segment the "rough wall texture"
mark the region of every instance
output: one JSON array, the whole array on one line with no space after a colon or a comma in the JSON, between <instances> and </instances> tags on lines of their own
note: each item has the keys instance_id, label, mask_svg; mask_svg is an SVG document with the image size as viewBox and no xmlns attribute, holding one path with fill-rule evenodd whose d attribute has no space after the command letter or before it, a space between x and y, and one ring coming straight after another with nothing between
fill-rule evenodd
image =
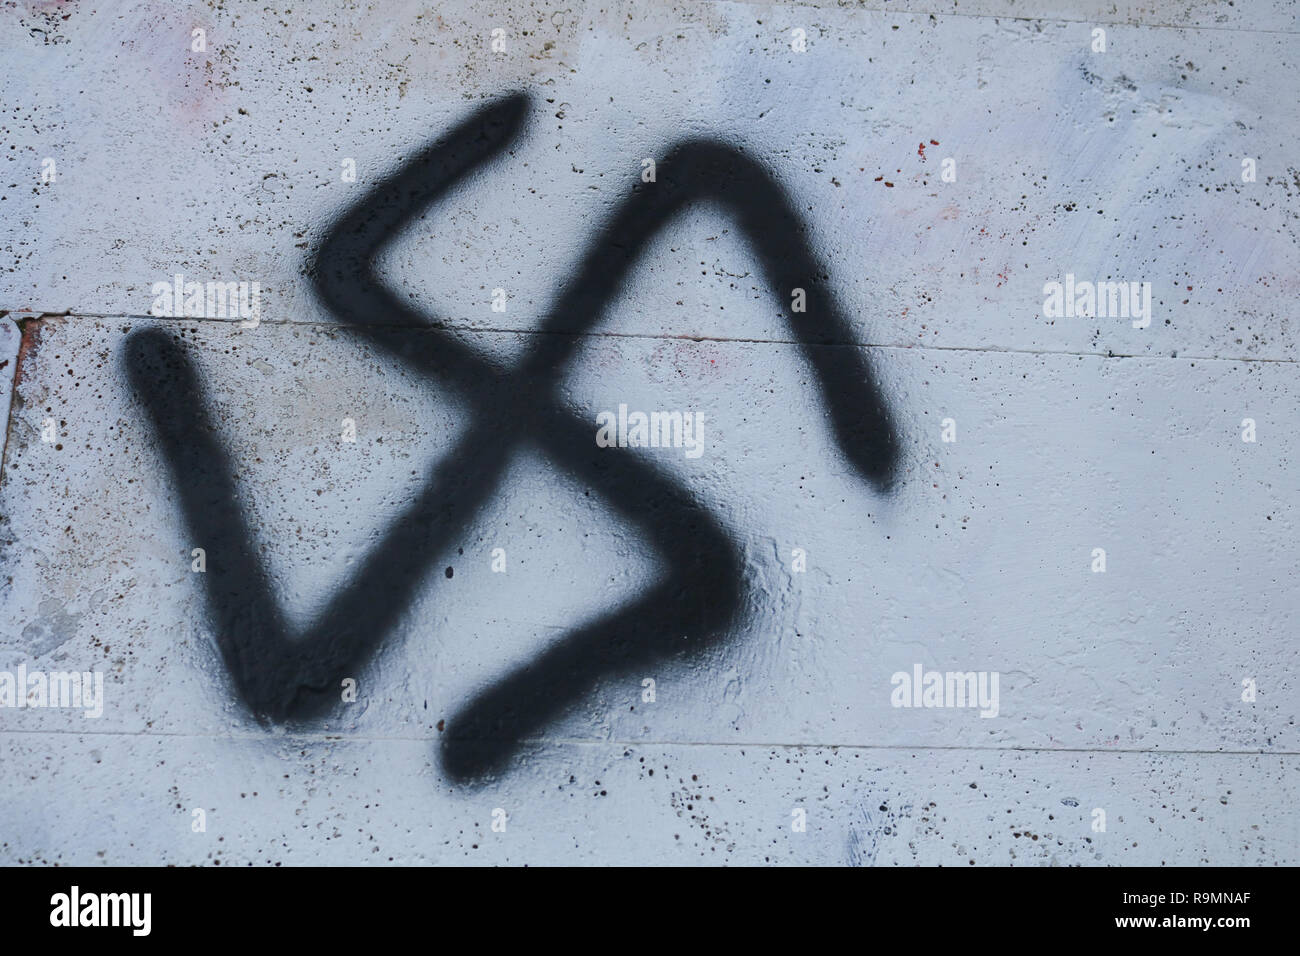
<instances>
[{"instance_id":1,"label":"rough wall texture","mask_svg":"<svg viewBox=\"0 0 1300 956\"><path fill-rule=\"evenodd\" d=\"M1292 3L945 2L774 4L695 2L198 4L11 3L0 10L0 411L6 412L0 509L0 863L335 863L1298 864L1300 856L1296 526L1300 243L1300 25ZM699 447L599 447L597 415L622 407L703 415ZM1150 319L1050 313L1045 283L1150 282ZM184 282L256 282L258 315L159 315L157 288ZM102 715L54 705L15 683L18 671L102 673ZM997 676L995 706L973 707L902 684L915 670Z\"/></svg>"}]
</instances>

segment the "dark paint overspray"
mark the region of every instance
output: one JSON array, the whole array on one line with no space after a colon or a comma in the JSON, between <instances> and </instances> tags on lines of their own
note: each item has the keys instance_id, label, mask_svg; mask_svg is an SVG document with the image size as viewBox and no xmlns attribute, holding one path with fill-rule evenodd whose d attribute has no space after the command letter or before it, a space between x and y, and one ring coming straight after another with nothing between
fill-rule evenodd
<instances>
[{"instance_id":1,"label":"dark paint overspray","mask_svg":"<svg viewBox=\"0 0 1300 956\"><path fill-rule=\"evenodd\" d=\"M742 624L742 554L720 521L667 473L642 456L596 447L593 425L562 404L558 388L585 333L595 329L646 245L678 211L700 200L718 204L730 213L758 256L766 279L816 375L837 443L861 477L887 491L898 463L899 442L874 374L806 241L806 226L769 172L739 149L704 138L682 141L658 166L658 182L638 185L595 238L532 340L536 347L514 368L505 370L378 280L372 268L386 245L469 175L499 156L521 131L530 100L516 93L489 104L381 181L334 221L307 267L322 302L352 334L437 384L457 388L473 410L470 425L456 446L431 468L427 483L306 632L293 635L274 597L234 484L235 465L207 411L203 387L179 337L155 328L130 335L122 354L129 380L153 426L173 478L191 538L208 548L207 600L218 645L239 696L257 717L280 722L316 719L338 706L340 682L364 668L438 562L466 533L480 508L496 493L514 452L529 444L598 493L656 549L671 572L640 599L575 630L474 697L447 723L442 765L450 778L469 784L501 769L524 741L540 731L607 677L643 674L655 664L701 651L730 637ZM806 312L789 311L794 288L806 290Z\"/></svg>"}]
</instances>

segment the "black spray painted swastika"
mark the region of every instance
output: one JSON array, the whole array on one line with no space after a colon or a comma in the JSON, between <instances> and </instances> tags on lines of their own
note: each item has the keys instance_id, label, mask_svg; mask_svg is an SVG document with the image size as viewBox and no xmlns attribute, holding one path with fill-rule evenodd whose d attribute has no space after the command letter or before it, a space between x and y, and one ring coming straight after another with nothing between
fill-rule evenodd
<instances>
[{"instance_id":1,"label":"black spray painted swastika","mask_svg":"<svg viewBox=\"0 0 1300 956\"><path fill-rule=\"evenodd\" d=\"M504 369L376 277L372 267L383 248L470 174L492 161L516 138L526 117L528 97L512 94L483 108L379 183L335 221L307 266L321 300L351 334L392 355L429 381L459 389L472 411L469 426L452 450L431 467L427 482L305 633L293 634L270 587L255 538L238 501L233 462L206 408L204 392L179 336L155 327L132 335L124 348L129 381L153 424L176 486L191 539L207 549L207 598L220 650L239 696L256 715L278 721L316 718L338 704L341 680L359 673L409 606L439 557L463 541L484 503L496 494L513 454L529 445L611 505L659 553L670 572L639 599L574 630L478 695L447 723L443 767L453 779L471 780L502 767L521 744L610 676L639 679L668 658L700 651L740 630L744 601L741 553L717 517L646 457L596 447L593 424L564 405L560 386L588 332L595 329L647 243L676 212L700 199L718 203L734 218L762 264L764 277L816 375L836 442L859 474L880 489L889 487L900 445L863 349L852 345L852 329L827 289L829 278L810 250L801 219L772 177L743 151L712 140L679 143L658 165L656 183L639 182L586 250L516 368ZM794 288L806 291L806 312L790 312Z\"/></svg>"}]
</instances>

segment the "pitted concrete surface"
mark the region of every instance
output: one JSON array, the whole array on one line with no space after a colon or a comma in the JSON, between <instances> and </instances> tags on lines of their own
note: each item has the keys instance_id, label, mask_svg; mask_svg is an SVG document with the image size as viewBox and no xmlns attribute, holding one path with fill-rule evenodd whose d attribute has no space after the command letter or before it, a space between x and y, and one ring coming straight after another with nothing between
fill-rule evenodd
<instances>
[{"instance_id":1,"label":"pitted concrete surface","mask_svg":"<svg viewBox=\"0 0 1300 956\"><path fill-rule=\"evenodd\" d=\"M1295 432L1300 413L1295 295L1300 266L1300 110L1296 10L1290 3L914 3L319 4L313 7L23 4L0 10L6 111L0 121L0 407L6 423L0 491L0 672L100 671L104 712L5 704L0 676L0 863L666 863L1246 865L1300 863ZM407 552L419 586L395 607L376 589L367 613L392 616L324 712L269 721L244 694L212 598L235 553L196 537L193 486L227 487L233 497L215 525L246 523L239 562L264 568L265 595L295 635L308 632L402 526L436 474L430 506L453 530ZM472 780L449 770L444 750L473 708L595 623L657 592L679 554L709 553L667 507L630 519L611 477L627 461L696 502L737 558L735 581L714 583L706 557L645 625L682 603L739 600L732 621L691 652L556 682L546 716ZM583 296L581 266L619 210L675 183L673 145L708 139L753 160L787 199L820 271L806 283L846 317L845 335L812 344L738 202L689 204L635 251L627 276L596 315L554 308ZM519 90L528 96L517 135L428 204L401 193L412 214L372 263L391 310L340 316L318 263L342 216L469 117ZM893 483L866 481L830 412L821 367L850 354L869 368L897 440ZM553 353L556 402L589 427L596 472L574 469L547 414L504 416L486 378ZM679 448L596 448L597 415L620 409L703 414L700 456ZM1044 315L1044 283L1076 279L1151 283L1151 320ZM998 674L996 715L971 707L898 706L894 676L914 669ZM154 316L155 284L258 282L260 319ZM460 514L459 456L511 446L482 505ZM152 340L185 356L197 393L171 364L141 390L131 351ZM222 448L207 470L179 468L159 415L182 424L184 446ZM243 621L262 620L251 583Z\"/></svg>"}]
</instances>

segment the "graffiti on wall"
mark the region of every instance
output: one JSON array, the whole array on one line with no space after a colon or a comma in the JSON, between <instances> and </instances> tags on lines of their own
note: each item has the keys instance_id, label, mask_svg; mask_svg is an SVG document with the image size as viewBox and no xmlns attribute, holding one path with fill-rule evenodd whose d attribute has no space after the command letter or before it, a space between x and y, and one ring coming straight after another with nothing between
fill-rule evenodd
<instances>
[{"instance_id":1,"label":"graffiti on wall","mask_svg":"<svg viewBox=\"0 0 1300 956\"><path fill-rule=\"evenodd\" d=\"M723 206L746 236L819 384L824 407L838 446L861 478L882 491L890 487L900 446L881 389L806 240L806 226L772 176L741 149L705 138L681 142L660 162L656 183L640 182L594 238L531 340L534 348L513 368L502 368L378 279L372 268L385 247L468 176L499 157L521 133L529 108L528 96L516 93L488 104L377 184L333 222L307 266L322 304L354 335L431 382L456 388L465 398L473 419L453 448L431 467L424 486L305 632L294 634L272 591L253 531L238 502L234 463L207 409L202 382L179 337L159 326L132 334L122 356L133 391L150 421L175 485L189 534L207 550L206 598L218 646L239 697L258 718L292 722L320 717L338 704L341 681L360 672L396 625L438 559L462 540L482 507L498 490L513 455L527 444L597 493L656 550L670 572L642 597L574 630L472 698L447 723L441 762L450 778L470 782L502 767L521 745L590 692L599 680L626 675L639 679L651 666L725 641L741 628L744 603L742 554L720 520L669 474L641 455L604 453L593 440L592 425L562 401L560 385L587 333L597 327L646 245L677 212L700 200ZM805 310L790 308L794 289L803 289Z\"/></svg>"}]
</instances>

